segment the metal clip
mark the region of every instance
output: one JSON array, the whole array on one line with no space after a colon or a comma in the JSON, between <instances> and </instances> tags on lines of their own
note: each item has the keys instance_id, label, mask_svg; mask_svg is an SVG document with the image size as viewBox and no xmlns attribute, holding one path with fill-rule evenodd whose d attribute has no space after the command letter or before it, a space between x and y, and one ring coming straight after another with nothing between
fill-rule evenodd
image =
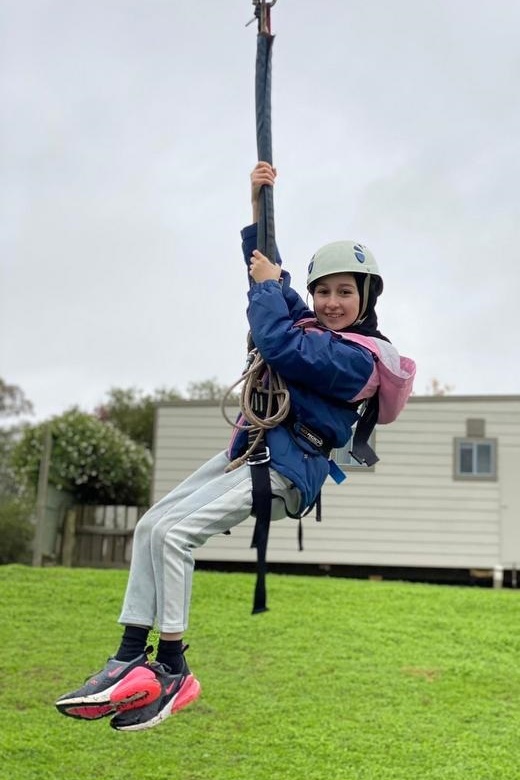
<instances>
[{"instance_id":1,"label":"metal clip","mask_svg":"<svg viewBox=\"0 0 520 780\"><path fill-rule=\"evenodd\" d=\"M249 456L247 460L247 464L251 466L267 463L270 461L270 450L267 445L263 450L257 453L253 453Z\"/></svg>"},{"instance_id":2,"label":"metal clip","mask_svg":"<svg viewBox=\"0 0 520 780\"><path fill-rule=\"evenodd\" d=\"M243 374L247 373L251 367L254 361L256 354L253 350L248 353L243 373Z\"/></svg>"},{"instance_id":3,"label":"metal clip","mask_svg":"<svg viewBox=\"0 0 520 780\"><path fill-rule=\"evenodd\" d=\"M258 29L259 33L265 33L270 34L270 10L275 4L277 0L271 0L271 2L266 2L266 0L252 0L253 4L255 7L255 17L248 22L245 26L248 26L258 19Z\"/></svg>"}]
</instances>

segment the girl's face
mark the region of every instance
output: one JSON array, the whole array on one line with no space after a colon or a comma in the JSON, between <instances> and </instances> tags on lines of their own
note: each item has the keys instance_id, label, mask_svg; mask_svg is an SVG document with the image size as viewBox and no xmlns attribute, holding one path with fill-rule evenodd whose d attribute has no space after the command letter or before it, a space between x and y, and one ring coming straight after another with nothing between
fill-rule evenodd
<instances>
[{"instance_id":1,"label":"girl's face","mask_svg":"<svg viewBox=\"0 0 520 780\"><path fill-rule=\"evenodd\" d=\"M337 273L320 278L316 283L313 294L314 311L318 320L326 327L332 330L340 330L350 326L357 320L360 308L360 298L355 279L351 273Z\"/></svg>"}]
</instances>

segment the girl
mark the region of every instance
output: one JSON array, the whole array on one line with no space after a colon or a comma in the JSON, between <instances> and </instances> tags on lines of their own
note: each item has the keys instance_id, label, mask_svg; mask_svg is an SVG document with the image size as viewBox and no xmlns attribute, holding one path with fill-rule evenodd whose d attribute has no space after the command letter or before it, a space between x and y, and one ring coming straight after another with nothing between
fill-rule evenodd
<instances>
[{"instance_id":1,"label":"girl","mask_svg":"<svg viewBox=\"0 0 520 780\"><path fill-rule=\"evenodd\" d=\"M291 398L288 418L264 434L270 456L268 475L272 500L271 517L298 516L315 501L332 466L327 453L348 443L361 401L377 397L376 416L379 422L389 422L398 415L411 391L415 368L412 360L401 357L378 329L375 303L384 286L374 259L368 248L350 241L338 241L318 250L309 264L307 286L313 302L313 312L290 286L290 276L256 250L256 224L242 230L243 250L252 281L247 312L252 339L264 361L284 379ZM78 689L57 699L56 708L66 716L90 720L112 715L111 724L116 730L129 731L151 728L198 697L201 687L187 666L183 636L188 624L193 566L192 550L204 544L211 536L228 531L252 514L252 467L239 459L247 449L247 431L237 429L228 450L215 456L148 511L136 526L128 584L119 621L125 627L120 647L104 668ZM267 162L259 162L251 173L253 220L257 223L260 188L274 185L276 172ZM160 632L156 661L149 661L148 633L155 623ZM238 459L238 466L229 470L230 463Z\"/></svg>"}]
</instances>

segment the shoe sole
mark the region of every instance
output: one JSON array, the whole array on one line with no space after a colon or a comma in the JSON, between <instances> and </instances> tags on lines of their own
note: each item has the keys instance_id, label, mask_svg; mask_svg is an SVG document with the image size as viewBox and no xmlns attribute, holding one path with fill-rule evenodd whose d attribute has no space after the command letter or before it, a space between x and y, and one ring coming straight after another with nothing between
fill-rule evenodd
<instances>
[{"instance_id":1,"label":"shoe sole","mask_svg":"<svg viewBox=\"0 0 520 780\"><path fill-rule=\"evenodd\" d=\"M149 702L148 690L143 690L144 683L149 678L155 680L155 675L145 667L136 667L127 674L124 678L103 691L85 696L58 700L55 704L57 711L66 716L84 720L96 720L117 712L118 708L123 705L130 709L130 705L143 706ZM138 704L142 699L146 700ZM149 671L149 675L145 674Z\"/></svg>"},{"instance_id":2,"label":"shoe sole","mask_svg":"<svg viewBox=\"0 0 520 780\"><path fill-rule=\"evenodd\" d=\"M80 704L76 704L66 705L56 704L57 710L63 715L74 718L84 720L96 720L112 714L116 711L114 706L110 704L88 704L84 705Z\"/></svg>"},{"instance_id":3,"label":"shoe sole","mask_svg":"<svg viewBox=\"0 0 520 780\"><path fill-rule=\"evenodd\" d=\"M115 717L111 722L111 726L115 729L121 731L136 731L149 729L163 722L166 718L187 706L199 697L201 692L201 687L199 682L191 673L186 679L176 695L166 704L164 708L160 711L151 719L145 723L131 724L127 726L114 723Z\"/></svg>"}]
</instances>

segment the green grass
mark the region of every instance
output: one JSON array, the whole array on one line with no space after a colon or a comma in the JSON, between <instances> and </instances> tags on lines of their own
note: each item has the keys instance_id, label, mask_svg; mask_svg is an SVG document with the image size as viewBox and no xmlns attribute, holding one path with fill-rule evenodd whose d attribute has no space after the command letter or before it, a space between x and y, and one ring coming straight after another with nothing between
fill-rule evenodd
<instances>
[{"instance_id":1,"label":"green grass","mask_svg":"<svg viewBox=\"0 0 520 780\"><path fill-rule=\"evenodd\" d=\"M52 707L55 699L98 669L119 644L120 628L116 623L126 572L0 566L0 619L3 641L0 669L0 779L17 780L287 780L495 780L520 777L520 678L517 592L412 584L269 575L270 612L253 617L249 613L254 577L241 574L196 572L189 660L204 689L198 702L151 731L131 734L112 731L107 720L88 723L62 717Z\"/></svg>"}]
</instances>

